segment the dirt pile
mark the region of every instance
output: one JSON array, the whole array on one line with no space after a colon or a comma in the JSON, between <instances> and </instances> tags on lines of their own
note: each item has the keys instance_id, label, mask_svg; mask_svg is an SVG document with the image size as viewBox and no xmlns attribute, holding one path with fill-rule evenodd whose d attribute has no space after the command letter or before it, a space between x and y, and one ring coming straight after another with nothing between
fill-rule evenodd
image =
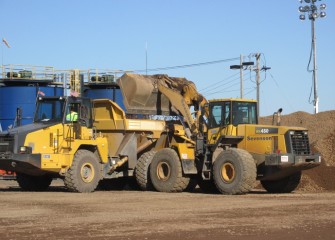
<instances>
[{"instance_id":1,"label":"dirt pile","mask_svg":"<svg viewBox=\"0 0 335 240\"><path fill-rule=\"evenodd\" d=\"M298 190L305 191L335 191L335 110L331 111L321 112L317 114L311 114L304 112L297 112L287 115L281 115L281 125L301 127L307 128L309 132L309 138L312 151L320 153L322 157L322 162L321 166L310 170L304 171L302 181ZM272 116L267 117L260 117L260 124L272 124Z\"/></svg>"}]
</instances>

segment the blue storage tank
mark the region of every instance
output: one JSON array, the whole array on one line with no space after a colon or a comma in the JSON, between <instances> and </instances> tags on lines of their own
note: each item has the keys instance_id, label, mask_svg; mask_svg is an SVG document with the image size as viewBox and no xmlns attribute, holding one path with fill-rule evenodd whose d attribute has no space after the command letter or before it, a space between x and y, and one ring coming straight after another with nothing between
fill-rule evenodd
<instances>
[{"instance_id":1,"label":"blue storage tank","mask_svg":"<svg viewBox=\"0 0 335 240\"><path fill-rule=\"evenodd\" d=\"M0 87L0 122L2 130L7 130L9 126L15 127L17 124L16 119L17 113L17 109L21 108L22 112L21 121L21 125L32 123L34 115L35 110L36 98L39 91L43 92L46 96L64 96L64 91L63 87L51 86L16 86L6 86Z\"/></svg>"},{"instance_id":2,"label":"blue storage tank","mask_svg":"<svg viewBox=\"0 0 335 240\"><path fill-rule=\"evenodd\" d=\"M121 90L118 88L112 88L100 89L102 88L97 89L93 88L88 88L90 89L85 89L83 96L86 97L93 99L109 99L115 102L125 111L126 111L123 101L123 98Z\"/></svg>"}]
</instances>

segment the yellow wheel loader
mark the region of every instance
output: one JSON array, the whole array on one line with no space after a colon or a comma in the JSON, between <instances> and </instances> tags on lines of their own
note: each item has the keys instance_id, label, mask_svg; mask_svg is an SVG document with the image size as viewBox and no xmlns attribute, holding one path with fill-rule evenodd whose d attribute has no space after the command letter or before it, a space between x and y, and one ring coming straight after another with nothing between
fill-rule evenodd
<instances>
[{"instance_id":1,"label":"yellow wheel loader","mask_svg":"<svg viewBox=\"0 0 335 240\"><path fill-rule=\"evenodd\" d=\"M312 168L320 165L321 159L319 154L313 154L310 149L307 129L296 127L259 125L257 115L257 101L242 99L220 99L208 101L197 91L194 83L182 78L173 78L166 75L148 75L125 74L117 81L122 91L127 112L157 115L170 115L179 116L173 121L167 121L165 130L160 136L150 154L145 156L146 166L149 173L144 182L150 182L157 191L168 192L180 192L195 186L194 181L205 191L218 191L224 194L241 194L249 192L254 186L256 180L260 180L264 188L269 192L277 193L293 191L299 184L302 170ZM194 111L192 115L190 108Z\"/></svg>"}]
</instances>

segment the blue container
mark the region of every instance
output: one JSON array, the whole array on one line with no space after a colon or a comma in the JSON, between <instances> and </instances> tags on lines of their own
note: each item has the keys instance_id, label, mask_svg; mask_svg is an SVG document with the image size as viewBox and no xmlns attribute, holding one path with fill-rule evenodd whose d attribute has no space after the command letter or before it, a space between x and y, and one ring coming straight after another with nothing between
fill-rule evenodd
<instances>
[{"instance_id":1,"label":"blue container","mask_svg":"<svg viewBox=\"0 0 335 240\"><path fill-rule=\"evenodd\" d=\"M5 86L0 88L0 122L2 130L7 130L9 126L13 127L17 126L17 118L16 120L17 113L17 109L20 108L22 112L21 125L25 125L33 122L34 115L36 103L36 99L38 91L43 92L47 96L63 96L63 87L57 87L47 86L43 87L29 86Z\"/></svg>"},{"instance_id":2,"label":"blue container","mask_svg":"<svg viewBox=\"0 0 335 240\"><path fill-rule=\"evenodd\" d=\"M83 96L86 97L93 99L109 99L115 102L125 111L126 111L125 107L123 103L123 99L121 90L116 88L112 88L110 89L86 89L84 92Z\"/></svg>"}]
</instances>

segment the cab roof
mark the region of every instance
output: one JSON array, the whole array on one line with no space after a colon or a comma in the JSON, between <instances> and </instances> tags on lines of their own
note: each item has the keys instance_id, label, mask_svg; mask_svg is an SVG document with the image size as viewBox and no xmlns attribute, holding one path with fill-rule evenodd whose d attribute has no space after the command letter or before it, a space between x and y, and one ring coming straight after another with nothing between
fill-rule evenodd
<instances>
[{"instance_id":1,"label":"cab roof","mask_svg":"<svg viewBox=\"0 0 335 240\"><path fill-rule=\"evenodd\" d=\"M207 101L210 102L228 102L226 101L235 102L246 102L255 103L253 102L257 103L257 101L252 99L235 98L234 98L224 98L220 99L212 99Z\"/></svg>"}]
</instances>

